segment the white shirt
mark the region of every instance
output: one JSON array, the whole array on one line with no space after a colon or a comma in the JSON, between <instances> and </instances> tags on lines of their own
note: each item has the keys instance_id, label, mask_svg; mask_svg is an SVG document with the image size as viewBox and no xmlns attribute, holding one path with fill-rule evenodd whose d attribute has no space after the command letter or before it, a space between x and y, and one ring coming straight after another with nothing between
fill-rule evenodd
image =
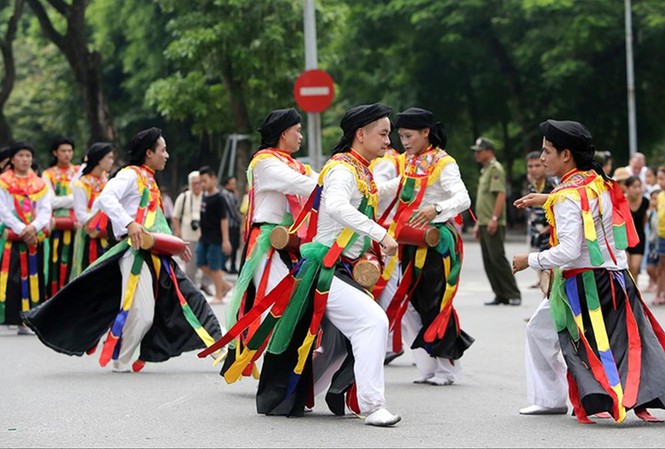
<instances>
[{"instance_id":1,"label":"white shirt","mask_svg":"<svg viewBox=\"0 0 665 449\"><path fill-rule=\"evenodd\" d=\"M317 227L317 233L313 240L331 247L344 228L349 228L355 231L360 236L353 245L343 253L352 259L359 257L364 241L363 237L368 236L373 240L379 242L385 237L387 230L359 211L358 208L364 196L358 188L355 174L346 165L339 165L330 169L324 179L322 195L319 211ZM379 199L385 196L394 197L399 183L399 177L389 182L377 184Z\"/></svg>"},{"instance_id":2,"label":"white shirt","mask_svg":"<svg viewBox=\"0 0 665 449\"><path fill-rule=\"evenodd\" d=\"M17 234L21 233L27 225L17 218L12 211L15 209L14 201L14 197L5 190L0 188L0 222L4 224ZM49 228L51 216L52 211L51 206L51 198L52 192L50 191L36 202L36 212L34 220L30 223L37 232Z\"/></svg>"},{"instance_id":3,"label":"white shirt","mask_svg":"<svg viewBox=\"0 0 665 449\"><path fill-rule=\"evenodd\" d=\"M88 210L89 199L87 190L76 183L81 177L82 173L78 172L76 177L71 186L73 198L73 207L75 214L76 220L80 223L84 225L99 211L99 196L94 200L90 209ZM101 179L97 178L97 182L105 182Z\"/></svg>"},{"instance_id":4,"label":"white shirt","mask_svg":"<svg viewBox=\"0 0 665 449\"><path fill-rule=\"evenodd\" d=\"M393 159L388 157L382 157L373 165L372 170L375 182L378 184L387 182L399 176L397 168ZM381 217L387 208L392 202L394 197L380 197L377 210L377 218ZM396 207L393 207L386 219L386 223L389 224L392 220L396 211Z\"/></svg>"},{"instance_id":5,"label":"white shirt","mask_svg":"<svg viewBox=\"0 0 665 449\"><path fill-rule=\"evenodd\" d=\"M44 175L41 178L45 181L50 193L51 202L51 206L52 210L59 209L69 209L73 208L73 194L58 196L55 193L54 187L51 182L49 178ZM70 185L71 188L71 182Z\"/></svg>"},{"instance_id":6,"label":"white shirt","mask_svg":"<svg viewBox=\"0 0 665 449\"><path fill-rule=\"evenodd\" d=\"M172 218L176 218L180 220L180 226L182 239L189 242L198 242L201 234L200 227L196 230L192 229L191 224L192 220L196 220L200 221L200 213L203 194L195 195L191 190L187 190L179 195L176 199L173 211Z\"/></svg>"},{"instance_id":7,"label":"white shirt","mask_svg":"<svg viewBox=\"0 0 665 449\"><path fill-rule=\"evenodd\" d=\"M592 267L587 244L584 235L582 212L580 203L569 198L554 205L556 231L559 244L545 251L530 253L528 259L529 266L535 269L548 269L559 267L563 270L586 268L603 268L614 271L626 269L627 265L625 251L616 249L614 242L612 215L613 208L609 192L603 192L600 197L603 208L603 223L606 233L604 233L599 216L598 199L590 199L589 202L599 245L605 262L599 267ZM605 236L617 261L616 265L612 259L605 243Z\"/></svg>"},{"instance_id":8,"label":"white shirt","mask_svg":"<svg viewBox=\"0 0 665 449\"><path fill-rule=\"evenodd\" d=\"M428 187L426 189L421 203L420 208L427 206L436 204L441 208L442 212L433 218L432 223L444 223L453 218L470 207L471 201L465 185L462 180L458 165L453 162L449 162L441 171L438 180ZM416 188L414 193L414 197L420 189Z\"/></svg>"},{"instance_id":9,"label":"white shirt","mask_svg":"<svg viewBox=\"0 0 665 449\"><path fill-rule=\"evenodd\" d=\"M285 215L290 209L285 195L290 194L299 195L306 200L317 185L318 174L313 172L308 176L297 172L275 157L271 157L262 160L257 163L252 172L254 193L253 218L253 223L271 223L276 224L281 223Z\"/></svg>"},{"instance_id":10,"label":"white shirt","mask_svg":"<svg viewBox=\"0 0 665 449\"><path fill-rule=\"evenodd\" d=\"M141 197L138 186L138 175L133 169L123 169L113 178L108 181L97 200L100 209L108 216L113 228L115 237L119 239L127 234L127 226L134 220L140 201Z\"/></svg>"},{"instance_id":11,"label":"white shirt","mask_svg":"<svg viewBox=\"0 0 665 449\"><path fill-rule=\"evenodd\" d=\"M96 198L90 211L88 209L88 195L85 189L81 187L76 185L72 185L73 207L77 221L82 224L86 224L89 219L95 214L90 212L97 208L98 198Z\"/></svg>"}]
</instances>

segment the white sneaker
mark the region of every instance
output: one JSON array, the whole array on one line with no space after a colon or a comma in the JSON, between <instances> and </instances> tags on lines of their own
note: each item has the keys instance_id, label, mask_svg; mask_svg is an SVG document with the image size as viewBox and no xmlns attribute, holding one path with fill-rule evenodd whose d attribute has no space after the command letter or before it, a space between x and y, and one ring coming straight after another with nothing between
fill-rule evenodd
<instances>
[{"instance_id":1,"label":"white sneaker","mask_svg":"<svg viewBox=\"0 0 665 449\"><path fill-rule=\"evenodd\" d=\"M402 418L398 415L394 415L385 408L383 407L375 411L365 418L365 424L373 426L384 427L392 426L399 422Z\"/></svg>"},{"instance_id":2,"label":"white sneaker","mask_svg":"<svg viewBox=\"0 0 665 449\"><path fill-rule=\"evenodd\" d=\"M519 413L523 415L551 415L566 414L568 410L566 406L560 407L546 407L538 405L533 405L526 407L519 410Z\"/></svg>"},{"instance_id":3,"label":"white sneaker","mask_svg":"<svg viewBox=\"0 0 665 449\"><path fill-rule=\"evenodd\" d=\"M454 384L454 380L444 378L436 376L429 377L431 378L426 379L425 383L432 385L441 386L446 386Z\"/></svg>"},{"instance_id":4,"label":"white sneaker","mask_svg":"<svg viewBox=\"0 0 665 449\"><path fill-rule=\"evenodd\" d=\"M429 376L420 377L414 380L413 383L416 384L427 384L429 380L430 379L434 376L433 375L429 375Z\"/></svg>"},{"instance_id":5,"label":"white sneaker","mask_svg":"<svg viewBox=\"0 0 665 449\"><path fill-rule=\"evenodd\" d=\"M117 373L130 373L131 369L129 365L119 363L118 361L113 361L113 363L112 372Z\"/></svg>"},{"instance_id":6,"label":"white sneaker","mask_svg":"<svg viewBox=\"0 0 665 449\"><path fill-rule=\"evenodd\" d=\"M33 331L28 327L24 325L20 325L18 326L17 335L35 335L34 331Z\"/></svg>"}]
</instances>

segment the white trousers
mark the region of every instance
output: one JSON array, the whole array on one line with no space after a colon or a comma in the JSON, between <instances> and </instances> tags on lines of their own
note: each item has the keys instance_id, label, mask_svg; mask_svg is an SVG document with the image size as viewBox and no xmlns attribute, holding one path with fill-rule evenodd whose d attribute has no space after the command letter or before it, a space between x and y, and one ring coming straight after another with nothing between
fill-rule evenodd
<instances>
[{"instance_id":1,"label":"white trousers","mask_svg":"<svg viewBox=\"0 0 665 449\"><path fill-rule=\"evenodd\" d=\"M525 355L526 380L527 388L527 400L530 404L553 408L566 406L568 388L566 376L567 369L561 353L558 337L550 315L550 308L548 299L543 299L529 321L526 328Z\"/></svg>"},{"instance_id":2,"label":"white trousers","mask_svg":"<svg viewBox=\"0 0 665 449\"><path fill-rule=\"evenodd\" d=\"M145 335L153 324L155 303L155 298L153 292L153 279L148 265L144 262L142 266L134 298L128 313L122 333L121 347L117 361L117 366L123 368L128 367L132 362L136 351ZM124 295L127 288L129 278L133 259L131 251L127 251L119 261L119 265L122 277L122 296L120 299L120 308L124 300Z\"/></svg>"},{"instance_id":3,"label":"white trousers","mask_svg":"<svg viewBox=\"0 0 665 449\"><path fill-rule=\"evenodd\" d=\"M453 361L449 359L440 357L432 357L422 348L417 348L412 350L413 356L418 370L422 378L439 377L448 381L457 382L462 381L462 367L461 360L457 360ZM406 345L411 346L415 340L423 325L420 316L410 302L402 320L403 338Z\"/></svg>"},{"instance_id":4,"label":"white trousers","mask_svg":"<svg viewBox=\"0 0 665 449\"><path fill-rule=\"evenodd\" d=\"M324 317L350 341L354 358L354 373L359 406L362 414L370 414L385 405L384 367L385 347L388 331L388 322L385 312L371 297L334 276L333 278ZM314 389L315 395L327 389L333 375L340 367L345 357L345 344L335 334L334 330L326 332L327 323L323 322L323 341L313 359L313 369L315 382Z\"/></svg>"},{"instance_id":5,"label":"white trousers","mask_svg":"<svg viewBox=\"0 0 665 449\"><path fill-rule=\"evenodd\" d=\"M393 272L382 293L378 300L379 305L385 310L389 307L390 303L396 292L401 276L401 267L398 261ZM388 353L393 352L393 346L392 342L393 338L393 332L390 330L386 344L386 352ZM384 262L388 263L389 259Z\"/></svg>"}]
</instances>

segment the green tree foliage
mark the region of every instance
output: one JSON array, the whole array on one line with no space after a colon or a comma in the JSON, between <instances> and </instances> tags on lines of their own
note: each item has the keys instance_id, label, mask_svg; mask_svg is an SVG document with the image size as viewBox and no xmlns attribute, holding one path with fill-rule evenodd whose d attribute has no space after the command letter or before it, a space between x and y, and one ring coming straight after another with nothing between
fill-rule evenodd
<instances>
[{"instance_id":1,"label":"green tree foliage","mask_svg":"<svg viewBox=\"0 0 665 449\"><path fill-rule=\"evenodd\" d=\"M22 38L16 42L15 47L17 74L17 81L6 106L6 115L11 126L14 140L30 141L36 149L36 157L41 168L49 161L48 147L55 136L65 135L76 141L75 158L79 160L83 154L88 133L85 115L81 110L82 99L68 65L55 45L47 42L41 37L38 24L30 25L31 20L25 17L26 25Z\"/></svg>"},{"instance_id":2,"label":"green tree foliage","mask_svg":"<svg viewBox=\"0 0 665 449\"><path fill-rule=\"evenodd\" d=\"M292 90L295 79L303 71L304 61L302 11L303 0L262 0L251 2L239 0L204 0L194 3L175 0L158 0L164 12L172 17L165 29L172 39L165 54L171 68L169 75L152 83L148 92L148 101L170 120L182 121L191 120L194 132L218 143L208 150L208 154L219 161L221 142L216 136L232 133L250 134L255 139L259 138L254 131L262 119L271 109L294 106ZM237 166L238 178L242 182L252 147L246 143L240 149Z\"/></svg>"},{"instance_id":3,"label":"green tree foliage","mask_svg":"<svg viewBox=\"0 0 665 449\"><path fill-rule=\"evenodd\" d=\"M324 154L340 136L338 124L345 109L358 104L382 101L398 111L416 105L432 110L448 129L450 152L457 158L472 195L478 172L469 146L478 135L490 137L498 143L498 155L518 189L524 170L523 154L540 146L537 124L548 117L578 119L592 129L597 147L613 151L617 165L628 162L624 3L611 0L576 1L572 0L357 0L344 2L321 0L316 3L319 66L331 73L336 84L336 99L322 115ZM72 26L72 18L60 13L85 8L84 24L77 15L77 37L87 38L87 54L98 56L102 83L121 144L142 128L153 125L163 127L172 157L167 173L174 185L185 180L187 171L204 164L217 166L227 134L243 133L259 139L255 129L270 109L293 106L292 84L304 68L302 0L197 0L24 0L34 7L43 4L53 32L63 37ZM36 9L26 7L15 38L16 82L4 109L14 136L44 145L55 134L68 134L83 142L89 134L84 95L75 86L81 82L70 59L63 58L64 44L57 47L38 35ZM655 164L665 153L662 122L665 92L660 87L665 68L661 62L665 39L665 3L660 0L632 0L639 149ZM236 173L241 181L252 145L242 146ZM0 37L12 12L9 6L0 9Z\"/></svg>"},{"instance_id":4,"label":"green tree foliage","mask_svg":"<svg viewBox=\"0 0 665 449\"><path fill-rule=\"evenodd\" d=\"M82 109L85 114L89 130L89 141L103 141L116 142L116 132L111 113L108 106L101 75L102 56L97 50L89 46L89 31L86 21L87 0L73 0L69 3L63 0L27 0L28 5L39 22L46 37L58 47L69 64L74 78L80 90L83 101ZM57 26L63 23L62 30Z\"/></svg>"},{"instance_id":5,"label":"green tree foliage","mask_svg":"<svg viewBox=\"0 0 665 449\"><path fill-rule=\"evenodd\" d=\"M441 0L434 2L422 0L367 0L351 3L347 31L336 43L335 48L342 56L333 76L344 86L343 95L352 103L380 98L398 109L418 105L432 110L448 127L451 152L461 161L465 177L473 178L474 168L468 146L480 134L496 139L499 145L499 156L511 174L514 165L518 175L523 169L522 155L540 146L537 124L548 117L576 119L585 123L593 130L598 146L612 150L618 163L627 161L627 124L624 23L623 2L597 0L584 2L540 0L467 1ZM652 96L661 97L662 91L647 83L664 72L653 57L655 51L662 52L664 3L652 0L635 1L634 28L638 37L635 42L638 106L639 137L645 152L663 139L663 133L652 128L662 115L663 103L651 102Z\"/></svg>"}]
</instances>

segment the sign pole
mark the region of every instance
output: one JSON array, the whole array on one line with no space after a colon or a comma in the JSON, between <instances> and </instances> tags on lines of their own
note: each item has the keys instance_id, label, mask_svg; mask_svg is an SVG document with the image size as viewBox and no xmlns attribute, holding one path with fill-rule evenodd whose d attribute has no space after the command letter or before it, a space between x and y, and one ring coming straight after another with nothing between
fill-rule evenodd
<instances>
[{"instance_id":1,"label":"sign pole","mask_svg":"<svg viewBox=\"0 0 665 449\"><path fill-rule=\"evenodd\" d=\"M629 136L629 158L633 157L637 151L637 138L635 96L634 77L633 54L632 15L632 9L631 0L625 0L625 32L626 54L627 88Z\"/></svg>"},{"instance_id":2,"label":"sign pole","mask_svg":"<svg viewBox=\"0 0 665 449\"><path fill-rule=\"evenodd\" d=\"M304 29L305 51L305 66L306 70L316 69L318 65L315 10L314 0L304 0ZM308 153L312 168L317 171L320 170L323 162L322 157L321 128L320 113L307 113L307 137Z\"/></svg>"}]
</instances>

